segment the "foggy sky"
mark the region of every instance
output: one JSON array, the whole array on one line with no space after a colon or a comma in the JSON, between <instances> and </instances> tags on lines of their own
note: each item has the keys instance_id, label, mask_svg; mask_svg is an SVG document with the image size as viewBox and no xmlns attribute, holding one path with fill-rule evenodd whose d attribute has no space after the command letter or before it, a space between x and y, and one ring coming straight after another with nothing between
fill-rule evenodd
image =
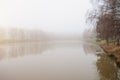
<instances>
[{"instance_id":1,"label":"foggy sky","mask_svg":"<svg viewBox=\"0 0 120 80\"><path fill-rule=\"evenodd\" d=\"M39 29L50 32L60 33L64 33L68 34L73 33L77 34L81 33L84 29L86 25L85 26L84 20L85 22L85 15L88 8L90 8L90 5L89 0L0 0L0 26L3 26L7 28L12 27L16 27L28 29Z\"/></svg>"}]
</instances>

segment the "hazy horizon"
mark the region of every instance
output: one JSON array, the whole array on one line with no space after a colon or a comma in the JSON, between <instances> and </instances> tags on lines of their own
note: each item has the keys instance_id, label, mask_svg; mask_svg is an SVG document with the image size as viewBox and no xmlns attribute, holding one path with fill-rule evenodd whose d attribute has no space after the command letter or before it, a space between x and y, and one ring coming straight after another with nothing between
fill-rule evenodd
<instances>
[{"instance_id":1,"label":"hazy horizon","mask_svg":"<svg viewBox=\"0 0 120 80\"><path fill-rule=\"evenodd\" d=\"M56 34L73 34L77 35L82 33L84 30L86 26L85 21L85 15L87 11L90 7L90 5L89 0L79 1L81 0L62 0L58 1L54 0L19 0L4 0L0 1L0 26L2 27L9 28L13 27L27 29L39 29L46 32L52 32Z\"/></svg>"}]
</instances>

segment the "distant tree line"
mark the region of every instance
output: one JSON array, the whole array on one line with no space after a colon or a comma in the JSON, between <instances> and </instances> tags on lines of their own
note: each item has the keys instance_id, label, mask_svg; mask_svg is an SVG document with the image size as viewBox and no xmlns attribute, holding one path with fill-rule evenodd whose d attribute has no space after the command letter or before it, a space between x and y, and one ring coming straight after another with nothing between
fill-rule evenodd
<instances>
[{"instance_id":1,"label":"distant tree line","mask_svg":"<svg viewBox=\"0 0 120 80\"><path fill-rule=\"evenodd\" d=\"M94 0L93 3L94 8L92 11L91 9L87 18L87 21L93 24L94 28L95 28L97 33L97 37L101 39L106 40L106 41L109 46L109 42L112 40L114 44L119 45L120 45L120 0Z\"/></svg>"},{"instance_id":2,"label":"distant tree line","mask_svg":"<svg viewBox=\"0 0 120 80\"><path fill-rule=\"evenodd\" d=\"M47 40L47 36L44 32L40 30L35 30L37 29L33 30L26 29L14 28L6 29L0 28L0 41L8 41L12 42L19 41L43 41Z\"/></svg>"}]
</instances>

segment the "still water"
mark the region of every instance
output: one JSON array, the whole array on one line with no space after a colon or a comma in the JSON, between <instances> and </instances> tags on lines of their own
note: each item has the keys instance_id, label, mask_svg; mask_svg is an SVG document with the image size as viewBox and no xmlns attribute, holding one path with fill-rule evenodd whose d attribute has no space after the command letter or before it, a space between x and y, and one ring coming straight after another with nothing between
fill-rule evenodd
<instances>
[{"instance_id":1,"label":"still water","mask_svg":"<svg viewBox=\"0 0 120 80\"><path fill-rule=\"evenodd\" d=\"M81 42L73 42L69 43L65 42L58 42L54 43L16 43L4 44L0 45L0 80L120 80L119 75L120 77L120 71L116 65L113 59L110 58L106 56L103 52L97 45L80 43Z\"/></svg>"}]
</instances>

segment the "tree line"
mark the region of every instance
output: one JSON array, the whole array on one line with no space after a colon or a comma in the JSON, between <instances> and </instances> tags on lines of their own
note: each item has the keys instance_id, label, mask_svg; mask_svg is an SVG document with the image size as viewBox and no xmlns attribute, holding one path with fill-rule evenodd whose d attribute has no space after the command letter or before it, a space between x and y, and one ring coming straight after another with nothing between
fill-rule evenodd
<instances>
[{"instance_id":1,"label":"tree line","mask_svg":"<svg viewBox=\"0 0 120 80\"><path fill-rule=\"evenodd\" d=\"M120 45L120 0L93 0L93 4L94 8L93 9L89 11L89 16L88 14L87 21L90 23L92 23L97 33L97 37L101 39L106 40L108 46L110 42L110 41L114 41L112 42L116 45Z\"/></svg>"},{"instance_id":2,"label":"tree line","mask_svg":"<svg viewBox=\"0 0 120 80\"><path fill-rule=\"evenodd\" d=\"M43 41L47 40L47 35L41 30L36 30L38 29L33 30L27 29L13 28L8 29L4 28L6 29L0 27L0 41L13 41L11 42L18 41Z\"/></svg>"}]
</instances>

